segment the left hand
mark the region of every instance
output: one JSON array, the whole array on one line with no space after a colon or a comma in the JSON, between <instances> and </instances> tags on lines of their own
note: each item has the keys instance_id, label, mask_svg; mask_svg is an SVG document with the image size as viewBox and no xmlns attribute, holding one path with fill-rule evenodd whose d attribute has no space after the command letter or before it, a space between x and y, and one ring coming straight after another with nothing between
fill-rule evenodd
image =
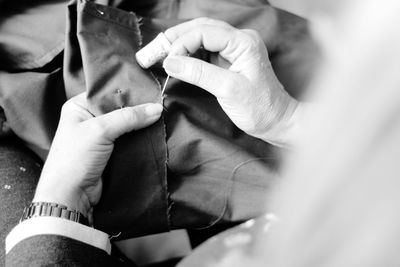
<instances>
[{"instance_id":1,"label":"left hand","mask_svg":"<svg viewBox=\"0 0 400 267\"><path fill-rule=\"evenodd\" d=\"M127 107L96 117L88 111L85 92L71 99L65 103L62 109L59 125L47 159L45 163L33 202L54 202L79 211L86 217L90 214L91 208L98 203L102 190L102 183L101 176L113 150L115 140L122 134L148 126L158 120L162 111L162 105L152 103L139 105L134 107Z\"/></svg>"}]
</instances>

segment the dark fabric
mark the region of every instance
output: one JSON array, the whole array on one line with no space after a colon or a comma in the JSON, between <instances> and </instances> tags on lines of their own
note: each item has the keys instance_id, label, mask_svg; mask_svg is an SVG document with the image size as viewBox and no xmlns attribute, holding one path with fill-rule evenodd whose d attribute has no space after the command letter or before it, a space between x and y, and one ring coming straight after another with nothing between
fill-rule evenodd
<instances>
[{"instance_id":1,"label":"dark fabric","mask_svg":"<svg viewBox=\"0 0 400 267\"><path fill-rule=\"evenodd\" d=\"M135 264L119 254L113 252L110 256L102 250L78 241L65 237L53 235L39 235L24 240L17 244L6 256L6 266L104 266L136 266ZM178 266L187 267L213 266L218 263L227 262L236 262L239 258L244 266L251 266L252 263L257 263L257 259L254 254L256 251L254 248L259 240L267 234L274 221L267 217L266 215L255 220L248 221L241 225L226 231L215 236L198 247L188 256L182 259L172 259L168 261L147 265L145 266Z\"/></svg>"},{"instance_id":2,"label":"dark fabric","mask_svg":"<svg viewBox=\"0 0 400 267\"><path fill-rule=\"evenodd\" d=\"M188 229L187 232L190 242L190 244L193 249L197 247L210 238L220 233L225 231L238 225L238 223L234 223L236 224L229 224L215 225L211 227L204 229Z\"/></svg>"},{"instance_id":3,"label":"dark fabric","mask_svg":"<svg viewBox=\"0 0 400 267\"><path fill-rule=\"evenodd\" d=\"M110 256L104 251L95 247L89 245L70 238L54 235L38 235L26 239L17 244L6 256L6 267L16 266L20 267L27 266L106 266L136 266L131 262L123 261L121 258Z\"/></svg>"},{"instance_id":4,"label":"dark fabric","mask_svg":"<svg viewBox=\"0 0 400 267\"><path fill-rule=\"evenodd\" d=\"M53 18L56 25L66 25L63 55L58 49L58 42L48 40L41 46L43 38L30 38L41 49L2 50L10 59L14 53L24 51L35 64L13 64L11 69L4 67L0 73L0 102L12 130L40 155L45 158L56 127L61 105L66 99L82 91L87 90L91 112L97 115L127 105L160 101L160 85L165 79L165 73L157 66L148 71L139 69L133 57L140 44L144 45L161 31L184 20L196 17L207 16L224 20L239 28L252 28L259 31L271 54L271 59L278 76L291 94L298 95L304 87L312 70L308 65L314 48L309 38L305 20L273 8L261 0L232 1L224 0L193 0L183 1L98 1L118 5L119 9L84 1L70 7L66 23L58 21L65 18ZM178 228L208 228L218 223L230 223L239 222L258 215L264 212L265 198L274 182L278 160L276 151L269 145L245 134L236 128L222 111L214 97L199 88L171 79L167 87L163 119L147 129L128 134L118 140L111 160L104 174L104 192L99 205L95 210L95 226L113 235L122 232L120 238L135 236ZM30 18L37 17L43 24L40 34L59 36L59 29L46 25L46 20L39 18L47 11L40 5L30 9ZM0 38L0 47L11 47L17 38ZM28 25L26 20L10 15L6 21ZM49 52L44 57L53 59L45 64L37 57L44 48ZM27 32L16 27L11 33L17 36L25 36ZM211 56L203 51L198 55L207 61ZM58 8L64 10L65 6L60 2Z\"/></svg>"},{"instance_id":5,"label":"dark fabric","mask_svg":"<svg viewBox=\"0 0 400 267\"><path fill-rule=\"evenodd\" d=\"M7 119L5 116L4 111L0 106L0 138L3 138L11 135L12 133L11 129L8 124Z\"/></svg>"},{"instance_id":6,"label":"dark fabric","mask_svg":"<svg viewBox=\"0 0 400 267\"><path fill-rule=\"evenodd\" d=\"M5 138L0 140L0 266L3 266L5 261L5 237L18 222L22 214L23 208L29 204L33 197L36 186L39 176L42 164L41 160L24 146L22 142L16 138Z\"/></svg>"},{"instance_id":7,"label":"dark fabric","mask_svg":"<svg viewBox=\"0 0 400 267\"><path fill-rule=\"evenodd\" d=\"M154 263L143 265L143 267L173 267L177 265L182 259L183 258L173 258L165 261Z\"/></svg>"},{"instance_id":8,"label":"dark fabric","mask_svg":"<svg viewBox=\"0 0 400 267\"><path fill-rule=\"evenodd\" d=\"M49 63L57 54L61 52L64 46L64 40L65 20L63 19L65 12L63 7L67 1L63 0L28 0L20 0L14 1L10 0L6 0L0 3L0 22L1 26L0 43L0 70L14 71L40 68Z\"/></svg>"},{"instance_id":9,"label":"dark fabric","mask_svg":"<svg viewBox=\"0 0 400 267\"><path fill-rule=\"evenodd\" d=\"M132 106L149 102L160 102L161 98L159 85L151 74L141 69L134 59L134 55L141 43L141 36L135 14L89 2L84 2L77 5L73 4L69 8L67 45L65 49L64 69L65 85L68 95L73 95L76 90L83 92L87 90L90 111L95 115L106 113L124 106ZM129 235L141 235L170 230L167 213L166 167L165 163L167 159L165 137L164 123L161 119L153 125L145 129L129 133L118 139L115 144L114 150L104 174L104 188L101 200L95 209L94 219L96 227L112 234L125 233Z\"/></svg>"}]
</instances>

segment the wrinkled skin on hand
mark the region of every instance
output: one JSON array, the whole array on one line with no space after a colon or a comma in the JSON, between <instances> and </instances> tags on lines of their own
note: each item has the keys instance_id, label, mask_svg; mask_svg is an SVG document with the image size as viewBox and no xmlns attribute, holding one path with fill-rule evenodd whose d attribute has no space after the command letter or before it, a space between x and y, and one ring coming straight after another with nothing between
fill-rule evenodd
<instances>
[{"instance_id":1,"label":"wrinkled skin on hand","mask_svg":"<svg viewBox=\"0 0 400 267\"><path fill-rule=\"evenodd\" d=\"M248 134L262 139L275 145L286 146L289 142L290 129L294 126L293 117L299 103L289 95L278 80L272 68L265 45L257 32L253 30L239 30L224 22L205 18L199 18L178 25L169 29L164 33L171 44L170 52L163 65L167 73L173 77L195 85L206 90L215 96L224 111L236 126ZM218 57L210 63L205 62L186 55L194 53L201 48L213 52L218 53Z\"/></svg>"}]
</instances>

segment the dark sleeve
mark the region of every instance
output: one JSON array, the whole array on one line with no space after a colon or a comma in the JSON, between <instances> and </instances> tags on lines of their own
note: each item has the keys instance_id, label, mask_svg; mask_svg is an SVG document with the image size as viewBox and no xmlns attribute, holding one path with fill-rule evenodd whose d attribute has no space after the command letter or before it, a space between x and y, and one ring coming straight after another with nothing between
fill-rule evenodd
<instances>
[{"instance_id":1,"label":"dark sleeve","mask_svg":"<svg viewBox=\"0 0 400 267\"><path fill-rule=\"evenodd\" d=\"M24 240L17 244L6 256L6 267L16 266L20 267L21 266L136 266L136 265L115 255L108 255L105 251L73 239L56 235L38 235Z\"/></svg>"}]
</instances>

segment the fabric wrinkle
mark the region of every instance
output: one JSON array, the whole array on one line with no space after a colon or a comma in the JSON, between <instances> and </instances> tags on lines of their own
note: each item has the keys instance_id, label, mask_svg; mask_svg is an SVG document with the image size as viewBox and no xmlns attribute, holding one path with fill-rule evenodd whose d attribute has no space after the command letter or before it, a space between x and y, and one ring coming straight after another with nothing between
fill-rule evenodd
<instances>
[{"instance_id":1,"label":"fabric wrinkle","mask_svg":"<svg viewBox=\"0 0 400 267\"><path fill-rule=\"evenodd\" d=\"M132 13L102 6L87 2L82 2L82 6L78 7L78 33L78 43L81 51L84 75L88 94L89 108L93 114L97 115L114 110L123 106L130 106L148 102L157 102L159 98L160 87L158 82L152 74L141 69L134 60L134 53L141 42L141 33L136 23L136 16ZM161 118L157 123L148 128L130 133L117 140L114 151L106 168L104 176L105 191L101 200L95 211L97 226L107 232L123 232L117 239L122 239L131 236L135 231L139 231L141 227L135 226L135 221L145 220L139 223L144 226L155 216L160 216L155 224L146 230L153 232L152 227L157 227L161 231L169 230L167 211L167 202L165 162L166 155L163 119ZM120 192L121 199L117 201L113 197L116 190ZM136 197L131 198L128 188L136 193ZM129 182L127 178L134 175L135 182ZM106 38L97 38L100 33L105 33ZM119 226L114 230L116 221ZM96 10L102 10L102 15ZM138 192L136 187L143 191ZM157 146L153 140L157 140ZM124 220L127 215L129 219Z\"/></svg>"}]
</instances>

